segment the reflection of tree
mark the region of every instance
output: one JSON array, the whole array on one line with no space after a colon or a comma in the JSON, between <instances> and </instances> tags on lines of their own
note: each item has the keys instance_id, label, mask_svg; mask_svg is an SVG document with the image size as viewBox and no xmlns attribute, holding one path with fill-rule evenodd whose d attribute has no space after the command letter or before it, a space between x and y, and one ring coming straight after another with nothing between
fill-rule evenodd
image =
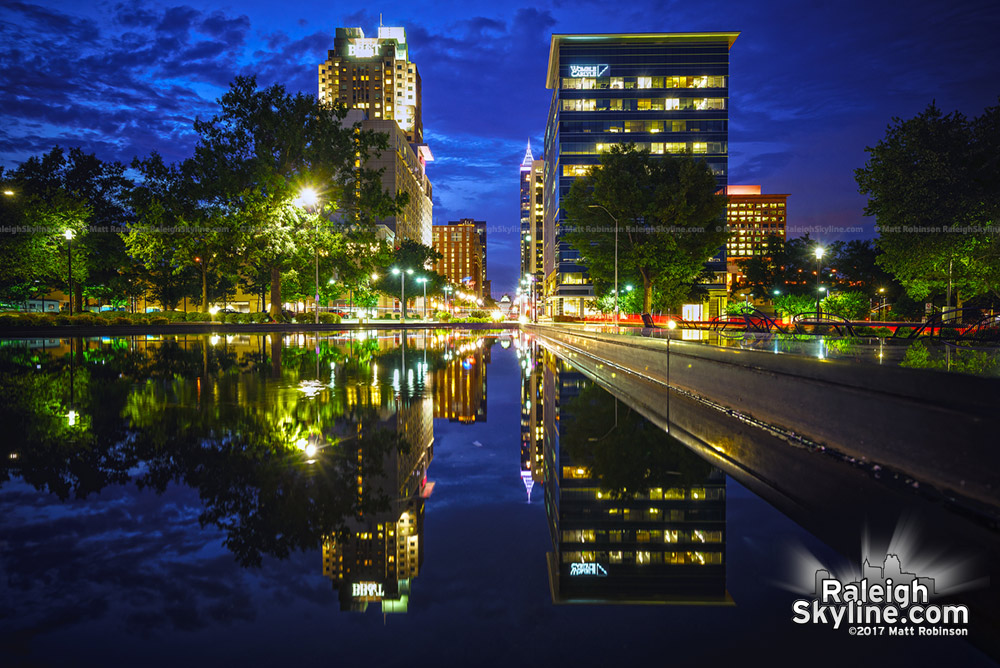
<instances>
[{"instance_id":1,"label":"reflection of tree","mask_svg":"<svg viewBox=\"0 0 1000 668\"><path fill-rule=\"evenodd\" d=\"M561 411L561 419L566 426L560 447L566 448L574 465L589 467L592 477L600 479L602 488L617 496L629 497L655 487L674 487L704 483L712 469L710 465L655 425L596 385L589 385Z\"/></svg>"},{"instance_id":2,"label":"reflection of tree","mask_svg":"<svg viewBox=\"0 0 1000 668\"><path fill-rule=\"evenodd\" d=\"M6 428L0 482L18 474L35 487L63 498L88 496L110 485L130 482L162 492L174 481L197 489L204 507L199 521L224 529L227 546L244 565L260 564L263 555L286 556L293 550L318 548L325 537L342 529L349 517L388 508L392 499L375 486L359 496L355 482L362 468L367 479L376 479L393 457L406 456L411 449L394 427L395 400L390 388L374 388L371 373L358 374L339 364L332 382L308 397L299 386L298 379L315 381L317 364L329 370L331 361L347 359L343 347L323 345L317 358L314 349L286 348L280 380L273 379L261 348L241 352L222 343L212 347L206 338L192 337L191 346L171 339L139 350L113 346L89 347L75 355L73 404L81 416L72 426L67 419L70 362L68 356L53 359L23 348L0 347L0 419ZM359 386L371 390L363 396L346 394ZM303 451L306 442L319 450L312 455Z\"/></svg>"}]
</instances>

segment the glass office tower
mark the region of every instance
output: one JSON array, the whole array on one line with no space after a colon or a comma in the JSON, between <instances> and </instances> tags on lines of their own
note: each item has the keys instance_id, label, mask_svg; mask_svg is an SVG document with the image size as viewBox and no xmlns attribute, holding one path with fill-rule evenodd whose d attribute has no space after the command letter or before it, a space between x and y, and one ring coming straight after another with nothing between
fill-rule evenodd
<instances>
[{"instance_id":1,"label":"glass office tower","mask_svg":"<svg viewBox=\"0 0 1000 668\"><path fill-rule=\"evenodd\" d=\"M560 206L560 199L567 194L574 179L585 174L599 162L599 154L615 143L635 143L658 155L690 151L704 159L715 173L720 190L727 186L729 51L739 32L710 33L664 33L552 35L546 86L553 90L545 137L544 206L544 262L547 315L584 316L595 293L577 252L561 241L560 227L565 215ZM707 263L718 280L708 286L710 315L725 303L725 248Z\"/></svg>"}]
</instances>

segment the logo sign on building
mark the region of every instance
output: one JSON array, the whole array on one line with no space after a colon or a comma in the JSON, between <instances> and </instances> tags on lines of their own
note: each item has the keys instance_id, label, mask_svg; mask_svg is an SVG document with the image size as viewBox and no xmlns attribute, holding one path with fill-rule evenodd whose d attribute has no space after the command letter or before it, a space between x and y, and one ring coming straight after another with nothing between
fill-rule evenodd
<instances>
[{"instance_id":1,"label":"logo sign on building","mask_svg":"<svg viewBox=\"0 0 1000 668\"><path fill-rule=\"evenodd\" d=\"M380 598L384 596L383 586L381 583L365 582L359 582L357 583L352 583L352 597L357 598Z\"/></svg>"},{"instance_id":2,"label":"logo sign on building","mask_svg":"<svg viewBox=\"0 0 1000 668\"><path fill-rule=\"evenodd\" d=\"M379 56L379 41L375 38L356 38L348 46L348 56L358 58L370 58Z\"/></svg>"},{"instance_id":3,"label":"logo sign on building","mask_svg":"<svg viewBox=\"0 0 1000 668\"><path fill-rule=\"evenodd\" d=\"M570 576L590 576L603 577L607 576L607 571L600 564L592 562L578 562L570 564Z\"/></svg>"},{"instance_id":4,"label":"logo sign on building","mask_svg":"<svg viewBox=\"0 0 1000 668\"><path fill-rule=\"evenodd\" d=\"M608 64L596 64L592 65L570 65L570 77L598 77L603 76L608 72L609 66Z\"/></svg>"}]
</instances>

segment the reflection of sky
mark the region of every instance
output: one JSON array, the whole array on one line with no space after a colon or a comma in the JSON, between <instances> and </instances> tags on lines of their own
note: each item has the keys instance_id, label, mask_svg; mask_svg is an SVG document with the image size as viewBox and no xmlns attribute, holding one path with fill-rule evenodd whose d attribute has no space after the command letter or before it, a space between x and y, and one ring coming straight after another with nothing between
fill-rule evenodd
<instances>
[{"instance_id":1,"label":"reflection of sky","mask_svg":"<svg viewBox=\"0 0 1000 668\"><path fill-rule=\"evenodd\" d=\"M383 617L375 604L366 615L342 612L329 580L322 576L320 551L295 554L285 562L266 557L261 569L240 569L222 543L222 532L198 525L201 504L194 490L172 484L161 496L130 486L110 487L88 500L61 503L18 482L0 487L0 665L23 659L97 665L174 665L181 659L224 665L450 665L511 666L527 660L552 665L645 661L650 665L736 663L751 655L764 657L773 665L787 665L793 660L820 666L853 663L896 665L919 656L921 664L975 665L984 661L968 644L945 639L857 642L842 632L796 626L789 621L792 596L772 583L784 578L780 566L783 544L798 541L821 557L829 551L751 493L730 481L728 487L728 588L737 604L731 608L688 607L552 606L544 556L551 548L541 494L527 505L519 473L519 375L514 351L494 346L488 377L488 422L468 425L435 420L435 455L428 477L438 483L426 506L423 537L424 563L413 585L408 614Z\"/></svg>"}]
</instances>

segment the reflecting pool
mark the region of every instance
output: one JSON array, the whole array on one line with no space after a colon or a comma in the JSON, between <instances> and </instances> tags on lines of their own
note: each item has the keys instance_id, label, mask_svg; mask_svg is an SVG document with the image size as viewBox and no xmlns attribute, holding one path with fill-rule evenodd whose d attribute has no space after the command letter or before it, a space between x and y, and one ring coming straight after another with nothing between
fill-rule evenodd
<instances>
[{"instance_id":1,"label":"reflecting pool","mask_svg":"<svg viewBox=\"0 0 1000 668\"><path fill-rule=\"evenodd\" d=\"M523 334L443 331L375 331L241 336L176 336L0 341L0 421L3 431L0 483L0 665L202 665L509 665L530 660L560 665L631 661L707 665L739 661L825 665L877 661L993 665L969 638L851 637L842 629L792 623L796 554L826 565L843 559L826 543L707 462Z\"/></svg>"}]
</instances>

